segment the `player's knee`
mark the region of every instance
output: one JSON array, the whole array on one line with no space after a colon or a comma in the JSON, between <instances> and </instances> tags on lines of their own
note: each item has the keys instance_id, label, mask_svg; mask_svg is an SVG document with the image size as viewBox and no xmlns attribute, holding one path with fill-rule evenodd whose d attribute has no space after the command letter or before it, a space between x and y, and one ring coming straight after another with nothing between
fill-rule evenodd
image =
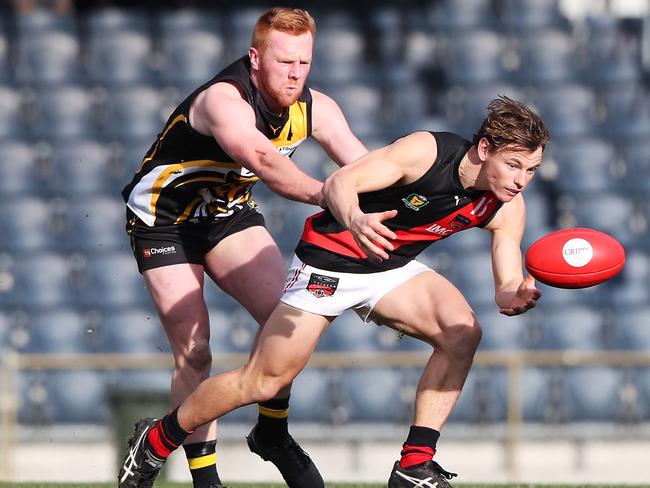
<instances>
[{"instance_id":1,"label":"player's knee","mask_svg":"<svg viewBox=\"0 0 650 488\"><path fill-rule=\"evenodd\" d=\"M482 329L478 321L474 315L470 314L457 321L452 325L445 328L445 349L458 360L471 360L479 345L482 335Z\"/></svg>"},{"instance_id":2,"label":"player's knee","mask_svg":"<svg viewBox=\"0 0 650 488\"><path fill-rule=\"evenodd\" d=\"M179 357L177 361L183 367L187 367L197 371L203 371L211 369L212 357L208 340L198 339L200 340L195 340L184 349L180 359Z\"/></svg>"},{"instance_id":3,"label":"player's knee","mask_svg":"<svg viewBox=\"0 0 650 488\"><path fill-rule=\"evenodd\" d=\"M255 387L252 393L253 400L257 402L267 401L275 397L283 387L290 383L290 380L286 380L282 377L266 375L260 375L255 382Z\"/></svg>"}]
</instances>

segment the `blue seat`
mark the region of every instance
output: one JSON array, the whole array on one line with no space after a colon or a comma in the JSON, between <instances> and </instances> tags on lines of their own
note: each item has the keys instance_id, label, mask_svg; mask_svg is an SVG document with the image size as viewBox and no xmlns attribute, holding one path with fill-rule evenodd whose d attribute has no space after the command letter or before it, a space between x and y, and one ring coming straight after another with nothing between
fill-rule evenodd
<instances>
[{"instance_id":1,"label":"blue seat","mask_svg":"<svg viewBox=\"0 0 650 488\"><path fill-rule=\"evenodd\" d=\"M562 29L567 26L567 21L561 15L558 5L558 0L505 0L501 5L500 21L507 27L507 29L516 33L525 33L536 30L549 29Z\"/></svg>"},{"instance_id":2,"label":"blue seat","mask_svg":"<svg viewBox=\"0 0 650 488\"><path fill-rule=\"evenodd\" d=\"M162 33L161 43L162 59L162 76L164 81L182 87L184 92L209 80L216 75L224 60L225 43L217 33L206 30L193 30L189 32L183 32L180 38L177 31L166 31Z\"/></svg>"},{"instance_id":3,"label":"blue seat","mask_svg":"<svg viewBox=\"0 0 650 488\"><path fill-rule=\"evenodd\" d=\"M18 89L8 85L6 86L0 86L0 138L11 138L25 136L26 134L25 115L23 109L23 95Z\"/></svg>"},{"instance_id":4,"label":"blue seat","mask_svg":"<svg viewBox=\"0 0 650 488\"><path fill-rule=\"evenodd\" d=\"M446 0L443 2L435 2L425 18L437 29L445 29L455 31L465 32L474 29L486 28L491 27L495 20L494 14L495 10L492 4L489 0ZM416 8L416 12L420 14Z\"/></svg>"},{"instance_id":5,"label":"blue seat","mask_svg":"<svg viewBox=\"0 0 650 488\"><path fill-rule=\"evenodd\" d=\"M619 348L631 350L646 351L650 350L650 329L648 325L650 322L650 304L629 309L619 310L615 318L617 342Z\"/></svg>"},{"instance_id":6,"label":"blue seat","mask_svg":"<svg viewBox=\"0 0 650 488\"><path fill-rule=\"evenodd\" d=\"M520 397L523 419L528 422L547 422L556 419L554 410L553 375L553 371L547 368L533 367L526 367L521 371L520 382L513 387L519 390L517 393ZM482 421L503 421L507 418L508 395L516 392L509 391L509 380L507 368L486 368L479 370L482 380L475 394L475 401L479 407L479 417L475 420Z\"/></svg>"},{"instance_id":7,"label":"blue seat","mask_svg":"<svg viewBox=\"0 0 650 488\"><path fill-rule=\"evenodd\" d=\"M639 175L646 174L650 171L650 142L645 138L640 138L635 143L627 144L623 149L623 157L625 164L625 173L623 179L623 185L628 191L643 194L650 191L650 183L647 178L640 178Z\"/></svg>"},{"instance_id":8,"label":"blue seat","mask_svg":"<svg viewBox=\"0 0 650 488\"><path fill-rule=\"evenodd\" d=\"M0 208L0 233L4 236L0 244L0 248L23 252L37 250L44 250L53 245L58 234L54 228L54 215L51 203L34 197L18 197L3 202Z\"/></svg>"},{"instance_id":9,"label":"blue seat","mask_svg":"<svg viewBox=\"0 0 650 488\"><path fill-rule=\"evenodd\" d=\"M12 285L7 292L7 303L23 307L32 307L36 309L65 305L72 305L78 302L79 291L74 280L73 270L71 261L66 257L52 253L42 251L35 255L22 254L8 270Z\"/></svg>"},{"instance_id":10,"label":"blue seat","mask_svg":"<svg viewBox=\"0 0 650 488\"><path fill-rule=\"evenodd\" d=\"M242 5L240 8L232 9L228 12L224 20L224 24L226 28L224 33L227 40L227 49L228 57L234 61L240 57L246 55L251 44L252 32L259 17L265 9L259 6Z\"/></svg>"},{"instance_id":11,"label":"blue seat","mask_svg":"<svg viewBox=\"0 0 650 488\"><path fill-rule=\"evenodd\" d=\"M27 12L22 12L14 17L16 33L19 42L26 38L44 32L61 32L73 34L77 34L77 19L73 13L62 13L46 8L37 8Z\"/></svg>"},{"instance_id":12,"label":"blue seat","mask_svg":"<svg viewBox=\"0 0 650 488\"><path fill-rule=\"evenodd\" d=\"M131 392L135 394L169 394L171 385L172 371L166 368L158 368L156 369L128 369L120 370L114 377L109 380L109 388L113 391L119 391L121 395ZM162 412L148 411L148 415L153 415L160 416L164 415L168 412L164 410Z\"/></svg>"},{"instance_id":13,"label":"blue seat","mask_svg":"<svg viewBox=\"0 0 650 488\"><path fill-rule=\"evenodd\" d=\"M50 371L45 373L48 399L47 404L48 415L53 423L107 423L110 416L105 372L92 370L72 371L61 370L63 371Z\"/></svg>"},{"instance_id":14,"label":"blue seat","mask_svg":"<svg viewBox=\"0 0 650 488\"><path fill-rule=\"evenodd\" d=\"M491 262L491 254L487 248L483 248L483 250L478 250L473 253L459 256L456 256L453 268L453 273L449 278L456 287L463 293L470 304L475 307L485 304L492 304L494 295L494 285Z\"/></svg>"},{"instance_id":15,"label":"blue seat","mask_svg":"<svg viewBox=\"0 0 650 488\"><path fill-rule=\"evenodd\" d=\"M314 83L341 82L351 82L360 78L368 68L366 65L364 56L365 42L361 31L342 25L335 27L325 28L318 31L314 45L313 62L310 77Z\"/></svg>"},{"instance_id":16,"label":"blue seat","mask_svg":"<svg viewBox=\"0 0 650 488\"><path fill-rule=\"evenodd\" d=\"M618 185L615 165L617 158L616 150L613 144L600 138L592 137L585 137L554 145L552 153L558 164L558 174L555 180L555 184L559 191L566 194L583 193L595 193L615 189Z\"/></svg>"},{"instance_id":17,"label":"blue seat","mask_svg":"<svg viewBox=\"0 0 650 488\"><path fill-rule=\"evenodd\" d=\"M169 351L169 345L162 326L156 313L151 307L143 306L141 307L128 307L113 311L107 311L104 316L99 329L99 335L101 339L100 350L107 353L152 354L160 353Z\"/></svg>"},{"instance_id":18,"label":"blue seat","mask_svg":"<svg viewBox=\"0 0 650 488\"><path fill-rule=\"evenodd\" d=\"M16 73L16 78L19 82L36 85L48 85L64 83L75 83L83 80L83 70L80 53L81 49L77 37L71 33L55 31L42 31L23 38L18 45Z\"/></svg>"},{"instance_id":19,"label":"blue seat","mask_svg":"<svg viewBox=\"0 0 650 488\"><path fill-rule=\"evenodd\" d=\"M382 109L382 95L379 89L371 84L367 83L359 83L352 81L347 82L331 84L326 91L328 95L334 99L339 105L346 115L351 129L360 139L364 139L368 136L376 133L380 130L384 117Z\"/></svg>"},{"instance_id":20,"label":"blue seat","mask_svg":"<svg viewBox=\"0 0 650 488\"><path fill-rule=\"evenodd\" d=\"M189 6L175 9L167 9L160 12L158 19L158 28L162 35L172 32L180 34L188 33L197 30L204 30L217 33L220 33L223 29L221 21L222 14L213 9L195 8Z\"/></svg>"},{"instance_id":21,"label":"blue seat","mask_svg":"<svg viewBox=\"0 0 650 488\"><path fill-rule=\"evenodd\" d=\"M4 33L0 32L0 82L5 83L12 81L14 77L13 69L10 63L9 50L10 45L8 39Z\"/></svg>"},{"instance_id":22,"label":"blue seat","mask_svg":"<svg viewBox=\"0 0 650 488\"><path fill-rule=\"evenodd\" d=\"M585 85L570 83L557 83L551 88L538 90L533 98L533 102L537 107L549 130L553 135L555 143L565 139L592 135L598 131L598 121L595 114L596 99L593 90ZM574 62L572 57L570 63Z\"/></svg>"},{"instance_id":23,"label":"blue seat","mask_svg":"<svg viewBox=\"0 0 650 488\"><path fill-rule=\"evenodd\" d=\"M396 350L398 343L398 333L387 327L378 327L374 322L364 323L361 319L355 312L348 310L338 317L329 327L327 331L321 340L320 350L347 351L368 351Z\"/></svg>"},{"instance_id":24,"label":"blue seat","mask_svg":"<svg viewBox=\"0 0 650 488\"><path fill-rule=\"evenodd\" d=\"M291 421L297 421L326 422L332 419L333 407L332 390L330 376L330 371L326 369L318 369L306 368L295 379L293 383L289 411Z\"/></svg>"},{"instance_id":25,"label":"blue seat","mask_svg":"<svg viewBox=\"0 0 650 488\"><path fill-rule=\"evenodd\" d=\"M94 33L103 35L108 34L115 34L125 30L138 31L149 34L152 27L152 17L149 12L135 8L131 9L112 7L108 7L89 10L86 14L83 20L85 29L90 33Z\"/></svg>"},{"instance_id":26,"label":"blue seat","mask_svg":"<svg viewBox=\"0 0 650 488\"><path fill-rule=\"evenodd\" d=\"M112 31L91 31L88 40L88 73L91 80L96 83L107 85L111 87L116 85L138 83L148 83L155 80L154 66L152 65L153 55L152 39L148 34L139 31L123 30L118 30Z\"/></svg>"},{"instance_id":27,"label":"blue seat","mask_svg":"<svg viewBox=\"0 0 650 488\"><path fill-rule=\"evenodd\" d=\"M502 38L494 31L481 29L468 32L461 32L456 36L450 38L445 56L444 69L448 79L451 83L470 84L477 84L496 81L502 79L505 73L503 67L504 44Z\"/></svg>"},{"instance_id":28,"label":"blue seat","mask_svg":"<svg viewBox=\"0 0 650 488\"><path fill-rule=\"evenodd\" d=\"M506 397L504 393L503 382L504 370L496 368L473 368L469 373L458 401L450 416L450 422L460 422L477 424L504 421L506 414Z\"/></svg>"},{"instance_id":29,"label":"blue seat","mask_svg":"<svg viewBox=\"0 0 650 488\"><path fill-rule=\"evenodd\" d=\"M24 140L18 140L6 139L0 141L0 154L2 154L2 158L0 158L0 172L3 176L0 180L0 197L16 195L30 196L42 193L42 182L37 165L39 155L34 145Z\"/></svg>"},{"instance_id":30,"label":"blue seat","mask_svg":"<svg viewBox=\"0 0 650 488\"><path fill-rule=\"evenodd\" d=\"M120 159L113 146L91 139L77 138L53 144L50 156L51 170L52 175L49 179L49 188L52 193L63 193L71 198L82 197L107 196L115 200L122 200L119 193L126 182L123 169L124 164Z\"/></svg>"},{"instance_id":31,"label":"blue seat","mask_svg":"<svg viewBox=\"0 0 650 488\"><path fill-rule=\"evenodd\" d=\"M34 118L31 124L31 131L38 138L57 139L77 138L88 136L94 136L98 134L98 124L96 116L97 106L92 93L83 87L76 85L62 85L41 90L36 98L34 106Z\"/></svg>"},{"instance_id":32,"label":"blue seat","mask_svg":"<svg viewBox=\"0 0 650 488\"><path fill-rule=\"evenodd\" d=\"M131 251L130 240L125 230L126 218L125 206L120 199L108 197L81 197L68 200L65 213L66 225L66 238L61 240L60 246L71 251L80 251L92 255L99 253L121 251L128 255ZM78 238L83 235L83 239Z\"/></svg>"},{"instance_id":33,"label":"blue seat","mask_svg":"<svg viewBox=\"0 0 650 488\"><path fill-rule=\"evenodd\" d=\"M534 30L518 38L516 47L519 58L517 77L522 84L531 84L543 86L550 83L569 82L579 77L575 62L576 51L575 40L568 34L561 31L548 29L550 30Z\"/></svg>"},{"instance_id":34,"label":"blue seat","mask_svg":"<svg viewBox=\"0 0 650 488\"><path fill-rule=\"evenodd\" d=\"M30 338L29 343L23 352L36 353L54 353L58 354L73 353L88 353L93 352L96 340L91 322L87 316L73 308L56 308L52 310L38 312L30 315L27 330Z\"/></svg>"},{"instance_id":35,"label":"blue seat","mask_svg":"<svg viewBox=\"0 0 650 488\"><path fill-rule=\"evenodd\" d=\"M109 136L124 140L128 139L141 141L146 138L152 141L157 133L161 130L168 115L164 102L164 98L158 90L145 85L133 85L115 91L110 98L107 105L108 116L105 126L105 131Z\"/></svg>"},{"instance_id":36,"label":"blue seat","mask_svg":"<svg viewBox=\"0 0 650 488\"><path fill-rule=\"evenodd\" d=\"M480 350L498 350L502 351L527 349L530 345L528 317L522 315L510 317L500 314L496 305L480 307L476 312L478 320L482 327L483 333L482 339L480 345Z\"/></svg>"},{"instance_id":37,"label":"blue seat","mask_svg":"<svg viewBox=\"0 0 650 488\"><path fill-rule=\"evenodd\" d=\"M344 407L349 421L356 422L366 422L383 421L402 422L412 416L413 404L407 404L399 399L403 384L403 375L400 370L388 368L374 368L372 369L351 369L344 372L341 381L341 389ZM376 385L381 385L380 389Z\"/></svg>"},{"instance_id":38,"label":"blue seat","mask_svg":"<svg viewBox=\"0 0 650 488\"><path fill-rule=\"evenodd\" d=\"M561 307L552 307L540 305L542 332L542 340L540 347L547 349L554 349L591 351L604 349L604 325L601 314L591 306L569 305Z\"/></svg>"},{"instance_id":39,"label":"blue seat","mask_svg":"<svg viewBox=\"0 0 650 488\"><path fill-rule=\"evenodd\" d=\"M622 383L622 374L617 368L592 366L569 368L565 373L565 404L569 421L616 421L621 414L620 405L620 390Z\"/></svg>"},{"instance_id":40,"label":"blue seat","mask_svg":"<svg viewBox=\"0 0 650 488\"><path fill-rule=\"evenodd\" d=\"M138 270L131 252L107 252L93 255L92 259L88 259L85 271L86 287L78 299L89 305L109 310L120 307L150 304L150 298L145 286L144 281Z\"/></svg>"},{"instance_id":41,"label":"blue seat","mask_svg":"<svg viewBox=\"0 0 650 488\"><path fill-rule=\"evenodd\" d=\"M643 419L647 420L650 419L650 367L646 367L638 370L638 375L636 381L636 383L640 397L639 402L642 408Z\"/></svg>"}]
</instances>

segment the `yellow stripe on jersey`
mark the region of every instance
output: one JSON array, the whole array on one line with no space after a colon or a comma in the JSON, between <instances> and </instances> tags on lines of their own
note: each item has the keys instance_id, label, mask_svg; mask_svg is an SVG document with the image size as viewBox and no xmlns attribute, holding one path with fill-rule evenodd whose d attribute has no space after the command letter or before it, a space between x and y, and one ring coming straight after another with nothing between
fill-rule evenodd
<instances>
[{"instance_id":1,"label":"yellow stripe on jersey","mask_svg":"<svg viewBox=\"0 0 650 488\"><path fill-rule=\"evenodd\" d=\"M273 409L261 406L259 405L258 410L261 415L272 418L280 419L287 418L289 413L289 409L280 409L282 410Z\"/></svg>"},{"instance_id":2,"label":"yellow stripe on jersey","mask_svg":"<svg viewBox=\"0 0 650 488\"><path fill-rule=\"evenodd\" d=\"M199 203L203 200L202 197L198 197L194 199L186 206L186 207L182 214L178 217L174 223L177 224L186 220L187 220L193 208Z\"/></svg>"},{"instance_id":3,"label":"yellow stripe on jersey","mask_svg":"<svg viewBox=\"0 0 650 488\"><path fill-rule=\"evenodd\" d=\"M155 155L159 148L162 141L170 130L179 122L186 123L187 119L184 114L180 114L174 119L170 123L165 129L162 134L157 140L154 148L149 156L144 158L138 170L139 173L145 164L149 161L153 159Z\"/></svg>"},{"instance_id":4,"label":"yellow stripe on jersey","mask_svg":"<svg viewBox=\"0 0 650 488\"><path fill-rule=\"evenodd\" d=\"M199 177L186 180L181 183L177 185L175 185L175 188L179 188L183 186L191 183L202 182L216 182L221 183L225 182L225 178L223 177L209 177L205 176L203 177Z\"/></svg>"},{"instance_id":5,"label":"yellow stripe on jersey","mask_svg":"<svg viewBox=\"0 0 650 488\"><path fill-rule=\"evenodd\" d=\"M188 463L190 470L194 470L199 469L216 464L216 453L212 453L206 455L195 458L188 458Z\"/></svg>"}]
</instances>

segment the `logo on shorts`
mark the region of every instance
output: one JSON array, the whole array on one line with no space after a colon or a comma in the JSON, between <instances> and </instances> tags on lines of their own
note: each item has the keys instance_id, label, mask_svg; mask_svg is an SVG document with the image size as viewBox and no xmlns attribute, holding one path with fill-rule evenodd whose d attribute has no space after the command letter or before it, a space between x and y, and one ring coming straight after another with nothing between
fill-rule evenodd
<instances>
[{"instance_id":1,"label":"logo on shorts","mask_svg":"<svg viewBox=\"0 0 650 488\"><path fill-rule=\"evenodd\" d=\"M333 277L312 273L310 276L309 282L306 289L316 297L320 298L333 295L338 287L339 279Z\"/></svg>"},{"instance_id":2,"label":"logo on shorts","mask_svg":"<svg viewBox=\"0 0 650 488\"><path fill-rule=\"evenodd\" d=\"M166 255L175 254L176 250L175 246L167 246L169 247L151 248L143 248L143 254L144 258L149 258L155 255Z\"/></svg>"},{"instance_id":3,"label":"logo on shorts","mask_svg":"<svg viewBox=\"0 0 650 488\"><path fill-rule=\"evenodd\" d=\"M417 211L421 208L425 206L429 203L427 197L414 193L413 193L408 196L402 199L406 206L411 209Z\"/></svg>"}]
</instances>

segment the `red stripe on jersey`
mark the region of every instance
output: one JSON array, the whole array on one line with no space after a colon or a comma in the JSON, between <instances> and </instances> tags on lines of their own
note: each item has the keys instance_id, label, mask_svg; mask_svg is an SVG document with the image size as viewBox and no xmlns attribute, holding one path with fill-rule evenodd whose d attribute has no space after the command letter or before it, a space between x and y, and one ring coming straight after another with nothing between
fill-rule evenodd
<instances>
[{"instance_id":1,"label":"red stripe on jersey","mask_svg":"<svg viewBox=\"0 0 650 488\"><path fill-rule=\"evenodd\" d=\"M337 233L321 234L316 231L313 226L313 219L322 215L322 212L307 218L301 239L305 241L335 253L355 258L365 259L367 256L357 244L349 231L345 230Z\"/></svg>"}]
</instances>

